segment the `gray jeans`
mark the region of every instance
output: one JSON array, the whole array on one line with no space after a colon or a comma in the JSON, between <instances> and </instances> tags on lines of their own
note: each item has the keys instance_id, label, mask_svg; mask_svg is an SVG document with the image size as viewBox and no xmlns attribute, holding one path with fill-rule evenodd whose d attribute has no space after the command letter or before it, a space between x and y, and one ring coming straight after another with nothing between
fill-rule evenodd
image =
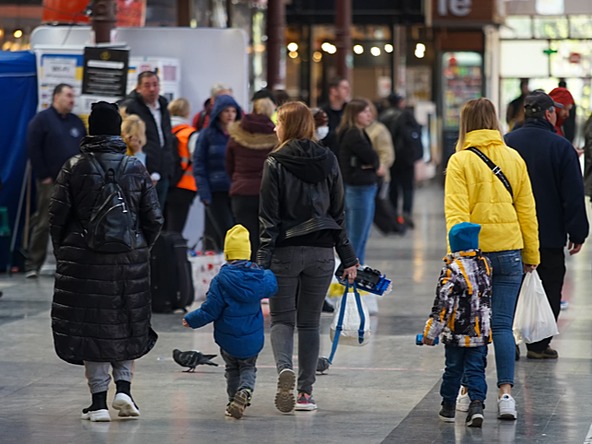
<instances>
[{"instance_id":1,"label":"gray jeans","mask_svg":"<svg viewBox=\"0 0 592 444\"><path fill-rule=\"evenodd\" d=\"M285 368L293 368L292 358L294 346L294 327L298 328L298 366L299 370L297 387L300 392L312 393L320 345L319 327L323 303L334 272L334 253L332 248L301 246L277 248L274 252L270 269L275 273L278 283L278 293L269 300L271 319L271 342L278 373Z\"/></svg>"},{"instance_id":2,"label":"gray jeans","mask_svg":"<svg viewBox=\"0 0 592 444\"><path fill-rule=\"evenodd\" d=\"M225 377L227 381L227 392L229 401L232 401L237 391L244 389L250 389L252 393L254 390L256 378L256 362L259 355L244 359L237 358L220 349L222 358L225 362Z\"/></svg>"},{"instance_id":3,"label":"gray jeans","mask_svg":"<svg viewBox=\"0 0 592 444\"><path fill-rule=\"evenodd\" d=\"M100 362L84 361L85 371L85 375L87 379L91 394L103 392L108 390L111 379L109 371L112 366L113 371L113 379L116 381L126 381L131 382L132 380L134 369L134 360L127 360L125 361L107 362Z\"/></svg>"}]
</instances>

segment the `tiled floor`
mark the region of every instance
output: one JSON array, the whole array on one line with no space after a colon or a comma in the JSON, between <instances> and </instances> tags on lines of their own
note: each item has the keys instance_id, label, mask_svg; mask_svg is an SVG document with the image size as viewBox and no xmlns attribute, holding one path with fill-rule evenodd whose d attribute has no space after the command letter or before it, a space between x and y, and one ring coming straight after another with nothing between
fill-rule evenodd
<instances>
[{"instance_id":1,"label":"tiled floor","mask_svg":"<svg viewBox=\"0 0 592 444\"><path fill-rule=\"evenodd\" d=\"M592 421L592 352L591 249L587 244L579 255L569 259L564 297L571 303L569 309L562 312L559 324L561 334L552 342L561 355L558 361L532 362L523 357L516 365L517 382L514 391L520 416L516 422L502 422L495 418L495 362L491 348L488 369L489 398L486 402L485 421L482 429L466 429L460 416L455 425L438 422L439 381L443 365L443 347L415 347L414 336L420 332L430 308L445 246L441 188L437 186L418 189L416 200L416 228L403 237L386 237L374 232L367 252L368 264L387 273L395 282L395 292L379 300L379 313L372 322L375 333L370 345L360 348L341 346L329 373L318 377L315 389L318 411L282 415L273 408L276 379L269 341L260 356L257 385L254 400L241 421L224 417L226 399L223 367L199 367L195 373L185 373L171 359L172 348L195 349L210 353L219 353L212 339L211 326L190 332L181 326L181 315L155 315L152 322L160 337L154 351L137 362L133 393L143 412L139 420L118 420L114 411L112 423L91 423L79 419L80 410L90 403L82 368L63 363L54 354L50 329L49 312L53 282L49 276L27 282L22 275L0 277L0 344L0 443L105 443L302 443L306 442L325 443L584 443ZM330 353L328 330L331 316L323 316L322 353Z\"/></svg>"}]
</instances>

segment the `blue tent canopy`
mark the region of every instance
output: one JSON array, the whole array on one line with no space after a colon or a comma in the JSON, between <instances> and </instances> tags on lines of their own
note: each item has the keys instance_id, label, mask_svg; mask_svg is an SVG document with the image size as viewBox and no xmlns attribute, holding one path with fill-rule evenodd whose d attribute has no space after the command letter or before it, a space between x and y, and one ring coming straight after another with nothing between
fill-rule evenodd
<instances>
[{"instance_id":1,"label":"blue tent canopy","mask_svg":"<svg viewBox=\"0 0 592 444\"><path fill-rule=\"evenodd\" d=\"M24 179L27 156L25 144L27 125L36 112L37 104L37 79L35 54L29 51L13 52L0 51L0 118L0 177L2 184L0 191L0 207L7 208L10 228L14 233L19 199ZM0 240L0 270L4 269L13 262L10 256L10 237L2 236ZM22 226L25 208L23 211L17 229L17 234ZM16 245L18 249L20 238L20 232Z\"/></svg>"}]
</instances>

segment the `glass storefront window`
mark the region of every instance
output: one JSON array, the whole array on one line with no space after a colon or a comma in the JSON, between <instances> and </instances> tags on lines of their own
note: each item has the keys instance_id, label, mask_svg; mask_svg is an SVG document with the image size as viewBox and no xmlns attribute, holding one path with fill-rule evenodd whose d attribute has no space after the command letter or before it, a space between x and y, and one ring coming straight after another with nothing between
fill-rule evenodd
<instances>
[{"instance_id":1,"label":"glass storefront window","mask_svg":"<svg viewBox=\"0 0 592 444\"><path fill-rule=\"evenodd\" d=\"M521 40L517 41L507 40L500 41L500 55L501 53L500 72L501 77L541 77L549 75L549 64L548 57L544 51L548 49L548 42L544 40Z\"/></svg>"},{"instance_id":2,"label":"glass storefront window","mask_svg":"<svg viewBox=\"0 0 592 444\"><path fill-rule=\"evenodd\" d=\"M588 16L571 16L569 20L570 27L569 29L571 38L592 38L592 17Z\"/></svg>"},{"instance_id":3,"label":"glass storefront window","mask_svg":"<svg viewBox=\"0 0 592 444\"><path fill-rule=\"evenodd\" d=\"M506 18L505 23L500 29L500 37L503 39L527 39L532 38L532 21L531 17L527 16L510 16Z\"/></svg>"},{"instance_id":4,"label":"glass storefront window","mask_svg":"<svg viewBox=\"0 0 592 444\"><path fill-rule=\"evenodd\" d=\"M534 37L540 39L564 39L569 37L568 33L569 29L568 23L568 19L564 17L534 17L533 21Z\"/></svg>"},{"instance_id":5,"label":"glass storefront window","mask_svg":"<svg viewBox=\"0 0 592 444\"><path fill-rule=\"evenodd\" d=\"M564 77L568 78L573 77L587 77L592 70L592 40L564 40L551 43L552 47L557 50L557 53L551 55L551 76L559 78Z\"/></svg>"}]
</instances>

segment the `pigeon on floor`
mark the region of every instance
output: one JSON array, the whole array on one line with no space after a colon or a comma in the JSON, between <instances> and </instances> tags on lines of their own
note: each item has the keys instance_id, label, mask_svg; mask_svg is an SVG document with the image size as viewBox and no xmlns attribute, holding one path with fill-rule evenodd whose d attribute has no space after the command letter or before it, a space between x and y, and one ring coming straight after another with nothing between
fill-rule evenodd
<instances>
[{"instance_id":1,"label":"pigeon on floor","mask_svg":"<svg viewBox=\"0 0 592 444\"><path fill-rule=\"evenodd\" d=\"M184 372L194 372L196 367L199 365L205 365L218 366L218 364L210 360L217 356L216 354L204 354L196 350L186 351L182 351L174 348L173 353L173 358L176 363L183 367L189 368Z\"/></svg>"}]
</instances>

